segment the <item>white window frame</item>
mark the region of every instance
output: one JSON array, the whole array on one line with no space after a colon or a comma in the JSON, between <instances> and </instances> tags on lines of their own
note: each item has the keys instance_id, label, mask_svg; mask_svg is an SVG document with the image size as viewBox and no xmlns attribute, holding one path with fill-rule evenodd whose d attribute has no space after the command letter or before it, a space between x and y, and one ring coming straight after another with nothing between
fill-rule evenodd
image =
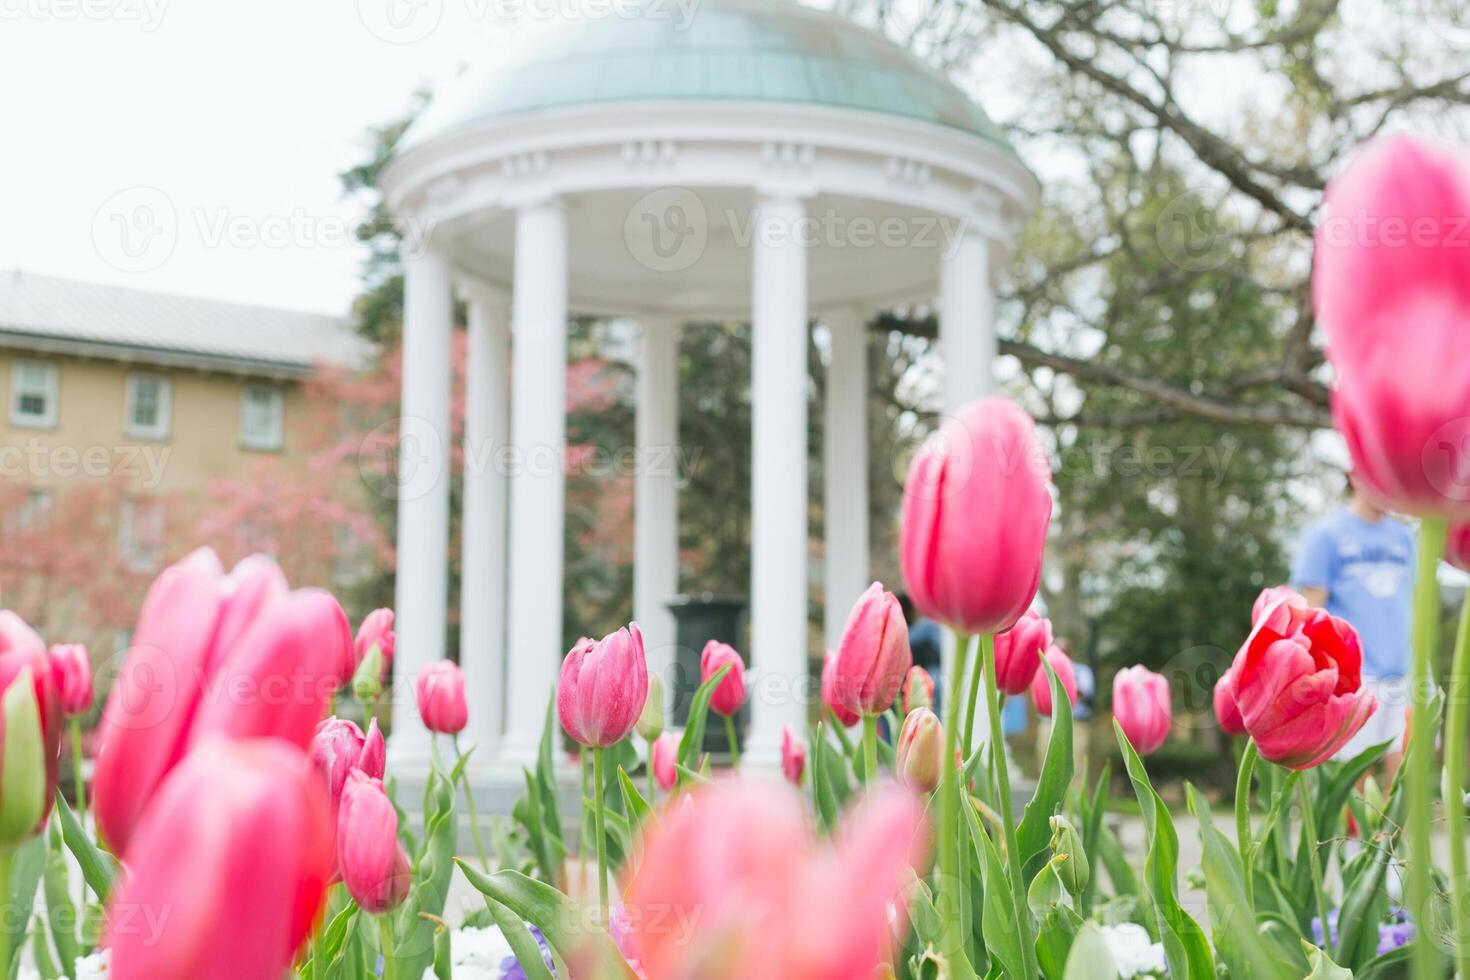
<instances>
[{"instance_id":1,"label":"white window frame","mask_svg":"<svg viewBox=\"0 0 1470 980\"><path fill-rule=\"evenodd\" d=\"M284 389L277 385L263 384L248 384L242 389L239 439L241 446L246 449L271 452L280 451L283 447L285 399ZM253 394L262 392L269 394L273 400L274 414L271 430L264 434L251 433L248 426L250 400Z\"/></svg>"},{"instance_id":2,"label":"white window frame","mask_svg":"<svg viewBox=\"0 0 1470 980\"><path fill-rule=\"evenodd\" d=\"M161 372L133 371L127 375L124 412L124 427L127 435L144 439L165 440L171 435L171 379ZM140 382L145 380L158 382L158 418L155 426L145 426L135 422L134 411L137 401Z\"/></svg>"},{"instance_id":3,"label":"white window frame","mask_svg":"<svg viewBox=\"0 0 1470 980\"><path fill-rule=\"evenodd\" d=\"M13 426L26 428L47 429L53 428L57 425L59 392L59 368L54 362L29 359L18 359L12 364L9 420ZM33 389L22 389L22 376L30 369L40 369L44 378L46 410L45 415L37 416L21 412L21 401L23 393L29 394Z\"/></svg>"}]
</instances>

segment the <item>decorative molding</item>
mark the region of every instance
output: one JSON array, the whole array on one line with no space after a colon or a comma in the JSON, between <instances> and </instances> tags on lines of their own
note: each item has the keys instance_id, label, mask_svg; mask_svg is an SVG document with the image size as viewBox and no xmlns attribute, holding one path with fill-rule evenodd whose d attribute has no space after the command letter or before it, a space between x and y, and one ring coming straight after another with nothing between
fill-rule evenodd
<instances>
[{"instance_id":1,"label":"decorative molding","mask_svg":"<svg viewBox=\"0 0 1470 980\"><path fill-rule=\"evenodd\" d=\"M646 168L662 166L672 166L677 160L677 147L674 140L648 140L626 141L622 143L621 150L622 159L629 168Z\"/></svg>"}]
</instances>

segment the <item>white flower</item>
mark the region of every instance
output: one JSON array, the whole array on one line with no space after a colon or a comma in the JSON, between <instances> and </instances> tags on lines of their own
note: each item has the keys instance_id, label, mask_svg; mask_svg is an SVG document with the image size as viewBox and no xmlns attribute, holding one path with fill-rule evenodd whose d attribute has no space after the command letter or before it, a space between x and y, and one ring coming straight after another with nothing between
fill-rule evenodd
<instances>
[{"instance_id":1,"label":"white flower","mask_svg":"<svg viewBox=\"0 0 1470 980\"><path fill-rule=\"evenodd\" d=\"M1163 974L1166 969L1166 962L1162 945L1151 941L1148 933L1143 927L1133 923L1100 926L1100 931L1121 978L1127 979L1135 976L1153 974Z\"/></svg>"},{"instance_id":2,"label":"white flower","mask_svg":"<svg viewBox=\"0 0 1470 980\"><path fill-rule=\"evenodd\" d=\"M508 956L513 955L513 951L498 927L492 925L485 928L464 928L453 930L450 942L453 975L458 980L499 980L502 976L501 963ZM424 973L424 980L434 980L434 971L430 968Z\"/></svg>"}]
</instances>

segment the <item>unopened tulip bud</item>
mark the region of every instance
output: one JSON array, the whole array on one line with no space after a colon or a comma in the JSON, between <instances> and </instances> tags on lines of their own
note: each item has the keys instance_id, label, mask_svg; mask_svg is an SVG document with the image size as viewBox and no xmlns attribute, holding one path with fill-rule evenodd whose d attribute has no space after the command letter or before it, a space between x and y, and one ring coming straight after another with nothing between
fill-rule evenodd
<instances>
[{"instance_id":1,"label":"unopened tulip bud","mask_svg":"<svg viewBox=\"0 0 1470 980\"><path fill-rule=\"evenodd\" d=\"M411 882L411 871L407 856L397 839L398 823L397 814L380 781L357 771L349 774L342 797L338 825L337 855L340 873L350 895L363 910L373 914L380 914L397 906L407 896Z\"/></svg>"},{"instance_id":2,"label":"unopened tulip bud","mask_svg":"<svg viewBox=\"0 0 1470 980\"><path fill-rule=\"evenodd\" d=\"M901 780L911 789L920 793L932 792L941 782L944 753L944 733L942 724L933 711L927 708L919 708L908 715L900 732L896 752L896 768Z\"/></svg>"},{"instance_id":3,"label":"unopened tulip bud","mask_svg":"<svg viewBox=\"0 0 1470 980\"><path fill-rule=\"evenodd\" d=\"M381 696L383 689L384 657L380 647L373 645L359 663L350 682L354 696L359 702L366 703L375 701Z\"/></svg>"},{"instance_id":4,"label":"unopened tulip bud","mask_svg":"<svg viewBox=\"0 0 1470 980\"><path fill-rule=\"evenodd\" d=\"M386 748L385 739L376 718L371 718L356 767L372 778L383 779L386 767Z\"/></svg>"},{"instance_id":5,"label":"unopened tulip bud","mask_svg":"<svg viewBox=\"0 0 1470 980\"><path fill-rule=\"evenodd\" d=\"M448 659L428 664L420 673L416 683L416 700L419 714L429 732L453 735L463 730L467 723L468 715L463 675L458 666Z\"/></svg>"},{"instance_id":6,"label":"unopened tulip bud","mask_svg":"<svg viewBox=\"0 0 1470 980\"><path fill-rule=\"evenodd\" d=\"M641 713L636 723L635 727L639 735L650 743L658 739L663 731L665 722L664 711L664 691L662 683L656 674L649 674L648 693Z\"/></svg>"},{"instance_id":7,"label":"unopened tulip bud","mask_svg":"<svg viewBox=\"0 0 1470 980\"><path fill-rule=\"evenodd\" d=\"M676 760L679 741L670 733L663 733L653 742L651 763L657 785L666 792L673 788L677 780Z\"/></svg>"},{"instance_id":8,"label":"unopened tulip bud","mask_svg":"<svg viewBox=\"0 0 1470 980\"><path fill-rule=\"evenodd\" d=\"M384 680L396 647L396 635L393 629L395 618L393 610L386 608L380 608L369 613L362 622L354 639L353 652L355 664L359 665L373 648L377 648L379 656L380 682Z\"/></svg>"},{"instance_id":9,"label":"unopened tulip bud","mask_svg":"<svg viewBox=\"0 0 1470 980\"><path fill-rule=\"evenodd\" d=\"M0 699L0 710L3 714L3 748L0 752L0 848L8 849L36 833L46 812L48 800L45 755L40 710L31 669L28 665L16 674Z\"/></svg>"},{"instance_id":10,"label":"unopened tulip bud","mask_svg":"<svg viewBox=\"0 0 1470 980\"><path fill-rule=\"evenodd\" d=\"M724 666L729 668L724 677L711 693L710 710L724 717L734 716L740 709L746 700L745 667L739 654L731 645L715 640L709 640L702 652L700 661L702 682L707 682Z\"/></svg>"},{"instance_id":11,"label":"unopened tulip bud","mask_svg":"<svg viewBox=\"0 0 1470 980\"><path fill-rule=\"evenodd\" d=\"M556 694L558 715L564 729L575 742L593 748L606 748L620 741L632 732L648 697L649 679L642 635L635 622L595 643L589 640L580 643L563 660Z\"/></svg>"},{"instance_id":12,"label":"unopened tulip bud","mask_svg":"<svg viewBox=\"0 0 1470 980\"><path fill-rule=\"evenodd\" d=\"M1058 814L1051 817L1050 824L1053 834L1050 845L1055 857L1062 859L1055 864L1056 872L1062 883L1073 896L1079 896L1086 887L1090 878L1090 863L1082 844L1080 836L1065 816Z\"/></svg>"},{"instance_id":13,"label":"unopened tulip bud","mask_svg":"<svg viewBox=\"0 0 1470 980\"><path fill-rule=\"evenodd\" d=\"M889 709L897 698L902 682L912 663L908 631L899 602L893 593L885 591L880 583L874 582L859 598L847 620L837 653L834 682L837 696L848 709L865 716L877 716Z\"/></svg>"},{"instance_id":14,"label":"unopened tulip bud","mask_svg":"<svg viewBox=\"0 0 1470 980\"><path fill-rule=\"evenodd\" d=\"M53 677L63 711L66 716L73 717L84 714L91 708L93 701L93 675L91 661L87 648L81 644L54 644L48 654L52 668Z\"/></svg>"},{"instance_id":15,"label":"unopened tulip bud","mask_svg":"<svg viewBox=\"0 0 1470 980\"><path fill-rule=\"evenodd\" d=\"M919 708L934 708L934 682L928 671L923 667L916 665L909 669L903 684L902 697L902 708L905 716Z\"/></svg>"},{"instance_id":16,"label":"unopened tulip bud","mask_svg":"<svg viewBox=\"0 0 1470 980\"><path fill-rule=\"evenodd\" d=\"M806 763L806 747L789 726L782 726L781 762L783 774L789 783L797 787L801 785Z\"/></svg>"}]
</instances>

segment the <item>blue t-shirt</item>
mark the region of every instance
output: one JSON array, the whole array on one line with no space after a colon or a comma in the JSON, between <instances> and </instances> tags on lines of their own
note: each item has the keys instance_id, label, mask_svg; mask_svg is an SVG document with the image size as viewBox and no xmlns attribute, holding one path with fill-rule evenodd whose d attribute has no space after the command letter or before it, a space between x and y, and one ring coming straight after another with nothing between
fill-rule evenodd
<instances>
[{"instance_id":1,"label":"blue t-shirt","mask_svg":"<svg viewBox=\"0 0 1470 980\"><path fill-rule=\"evenodd\" d=\"M1358 632L1363 648L1363 673L1378 678L1403 678L1408 668L1415 548L1413 534L1405 524L1387 515L1372 523L1345 507L1307 529L1291 577L1296 588L1319 587L1327 590L1326 611L1347 620Z\"/></svg>"}]
</instances>

